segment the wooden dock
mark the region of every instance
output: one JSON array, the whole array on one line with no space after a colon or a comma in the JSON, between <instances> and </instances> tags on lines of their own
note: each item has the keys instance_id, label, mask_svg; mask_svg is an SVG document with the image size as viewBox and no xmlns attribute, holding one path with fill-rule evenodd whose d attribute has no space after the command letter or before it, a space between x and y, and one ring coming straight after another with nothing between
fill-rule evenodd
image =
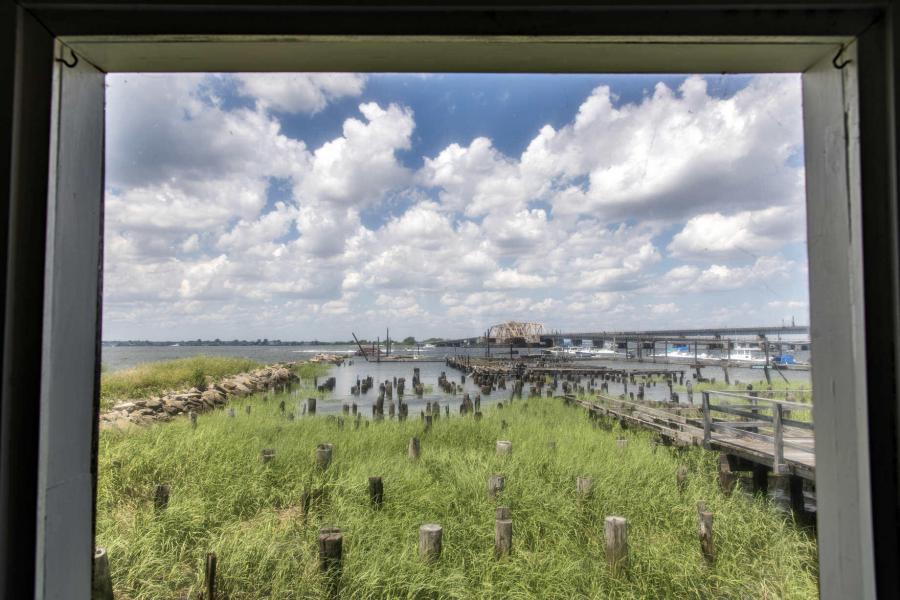
<instances>
[{"instance_id":1,"label":"wooden dock","mask_svg":"<svg viewBox=\"0 0 900 600\"><path fill-rule=\"evenodd\" d=\"M703 404L699 407L627 400L600 395L593 399L584 399L577 402L592 413L614 419L627 426L640 427L654 431L666 442L682 445L698 445L725 453L733 458L738 467L748 464L766 466L775 475L794 475L811 481L815 481L815 452L814 429L811 421L791 418L792 414L811 415L812 405L756 396L726 392L703 392ZM566 396L568 401L576 403L575 396Z\"/></svg>"}]
</instances>

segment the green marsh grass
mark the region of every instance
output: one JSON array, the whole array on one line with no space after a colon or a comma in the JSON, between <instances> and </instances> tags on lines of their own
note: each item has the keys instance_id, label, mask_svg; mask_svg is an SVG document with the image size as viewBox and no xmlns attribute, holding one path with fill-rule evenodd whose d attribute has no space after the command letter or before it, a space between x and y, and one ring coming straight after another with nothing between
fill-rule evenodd
<instances>
[{"instance_id":1,"label":"green marsh grass","mask_svg":"<svg viewBox=\"0 0 900 600\"><path fill-rule=\"evenodd\" d=\"M610 598L817 598L816 544L814 538L774 511L766 499L723 495L716 486L715 455L695 447L681 452L663 446L652 451L649 434L630 430L607 432L594 427L583 410L550 398L518 400L499 409L487 408L481 421L455 416L442 416L426 434L416 413L405 423L387 420L355 428L348 417L343 428L325 416L287 420L278 410L278 397L266 401L257 396L231 403L238 416L230 418L221 410L201 415L194 431L186 419L140 429L101 431L96 543L108 549L117 599L195 598L202 585L202 567L206 551L218 553L220 593L230 600L323 598L325 587L317 571L316 534L321 525L341 526L345 536L341 598L458 598L551 599ZM629 519L630 567L624 575L612 576L604 562L603 519L610 514ZM418 526L429 521L444 527L444 554L436 564L423 564L416 552ZM494 516L496 505L510 506L513 520L513 555L498 561L493 558ZM705 567L697 538L697 501L715 513L714 529L718 558L714 566ZM297 505L304 488L324 487L325 493L305 521ZM326 441L335 444L332 464L324 474L314 469L314 447ZM369 508L367 477L383 476L385 498L382 510ZM157 514L152 507L152 490L157 482L171 485L170 506ZM486 497L487 477L494 472L507 476L505 488L496 502ZM593 476L593 496L581 502L575 494L577 476ZM682 496L676 488L675 471L682 463L690 468L689 486ZM419 461L407 459L407 442L412 435L420 437L422 450ZM494 444L500 438L514 442L510 457L496 457ZM275 448L275 460L264 465L258 459L261 448ZM287 396L288 412L305 395ZM617 436L629 440L625 448L617 447ZM254 405L249 416L242 408L247 403Z\"/></svg>"},{"instance_id":2,"label":"green marsh grass","mask_svg":"<svg viewBox=\"0 0 900 600\"><path fill-rule=\"evenodd\" d=\"M260 363L254 360L238 357L198 355L191 357L172 360L144 363L131 368L113 372L102 372L101 377L101 406L106 409L119 400L142 398L188 387L198 387L204 390L207 382L216 380L260 367Z\"/></svg>"}]
</instances>

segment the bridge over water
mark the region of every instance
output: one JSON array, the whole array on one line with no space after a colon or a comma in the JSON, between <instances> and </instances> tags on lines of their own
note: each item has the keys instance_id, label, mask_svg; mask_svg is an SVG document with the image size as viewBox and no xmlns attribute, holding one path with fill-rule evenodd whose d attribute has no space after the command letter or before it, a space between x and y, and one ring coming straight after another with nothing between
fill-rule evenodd
<instances>
[{"instance_id":1,"label":"bridge over water","mask_svg":"<svg viewBox=\"0 0 900 600\"><path fill-rule=\"evenodd\" d=\"M548 346L559 343L562 339L581 340L591 340L595 343L611 341L628 343L632 342L654 344L658 342L670 342L689 341L703 344L710 343L720 343L724 340L735 338L757 337L768 339L780 336L809 335L809 326L782 326L728 327L658 330L607 331L599 332L562 332L542 333L537 336L541 345ZM436 344L440 346L472 346L497 343L498 339L491 337L478 336L474 337L445 340Z\"/></svg>"}]
</instances>

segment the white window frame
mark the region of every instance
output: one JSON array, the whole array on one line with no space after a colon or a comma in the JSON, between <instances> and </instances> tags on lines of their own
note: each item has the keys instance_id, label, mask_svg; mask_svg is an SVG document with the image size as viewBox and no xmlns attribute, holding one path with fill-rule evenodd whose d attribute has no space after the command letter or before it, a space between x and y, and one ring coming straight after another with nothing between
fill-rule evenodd
<instances>
[{"instance_id":1,"label":"white window frame","mask_svg":"<svg viewBox=\"0 0 900 600\"><path fill-rule=\"evenodd\" d=\"M820 593L822 598L876 598L871 490L867 353L863 189L870 189L860 141L860 69L858 39L879 34L878 23L856 37L842 32L827 35L641 36L323 36L203 35L127 36L63 34L54 39L55 56L71 62L72 52L80 58L74 67L54 62L40 391L40 426L35 587L35 599L89 599L94 494L101 265L102 261L104 72L123 71L290 71L677 72L802 72L806 169L813 380L815 403Z\"/></svg>"}]
</instances>

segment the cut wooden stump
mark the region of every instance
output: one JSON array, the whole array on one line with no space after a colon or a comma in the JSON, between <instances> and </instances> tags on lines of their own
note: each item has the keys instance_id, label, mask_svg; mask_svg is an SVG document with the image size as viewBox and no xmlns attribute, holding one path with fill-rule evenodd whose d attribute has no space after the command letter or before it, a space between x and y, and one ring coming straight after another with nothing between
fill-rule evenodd
<instances>
[{"instance_id":1,"label":"cut wooden stump","mask_svg":"<svg viewBox=\"0 0 900 600\"><path fill-rule=\"evenodd\" d=\"M501 456L510 455L512 448L512 441L498 440L496 443L496 455Z\"/></svg>"},{"instance_id":2,"label":"cut wooden stump","mask_svg":"<svg viewBox=\"0 0 900 600\"><path fill-rule=\"evenodd\" d=\"M592 491L592 486L593 482L592 478L588 477L584 477L578 476L576 482L576 487L577 493L580 498L586 498L590 496Z\"/></svg>"},{"instance_id":3,"label":"cut wooden stump","mask_svg":"<svg viewBox=\"0 0 900 600\"><path fill-rule=\"evenodd\" d=\"M327 579L327 592L329 597L338 597L338 584L340 580L342 557L342 534L338 528L322 528L318 536L318 548L319 570Z\"/></svg>"},{"instance_id":4,"label":"cut wooden stump","mask_svg":"<svg viewBox=\"0 0 900 600\"><path fill-rule=\"evenodd\" d=\"M114 600L112 584L108 558L105 548L101 547L97 547L94 552L92 570L92 583L91 600Z\"/></svg>"},{"instance_id":5,"label":"cut wooden stump","mask_svg":"<svg viewBox=\"0 0 900 600\"><path fill-rule=\"evenodd\" d=\"M170 489L169 485L161 484L155 485L154 494L154 508L157 510L162 510L166 508L168 504L170 495Z\"/></svg>"},{"instance_id":6,"label":"cut wooden stump","mask_svg":"<svg viewBox=\"0 0 900 600\"><path fill-rule=\"evenodd\" d=\"M610 516L605 518L604 526L605 548L606 562L615 573L624 571L627 567L628 557L627 530L627 521L624 517Z\"/></svg>"},{"instance_id":7,"label":"cut wooden stump","mask_svg":"<svg viewBox=\"0 0 900 600\"><path fill-rule=\"evenodd\" d=\"M497 495L504 490L505 476L498 474L493 474L488 477L487 487L488 497L492 499L496 499Z\"/></svg>"},{"instance_id":8,"label":"cut wooden stump","mask_svg":"<svg viewBox=\"0 0 900 600\"><path fill-rule=\"evenodd\" d=\"M369 477L368 481L370 501L373 508L377 509L381 508L383 501L383 482L382 477L376 477Z\"/></svg>"},{"instance_id":9,"label":"cut wooden stump","mask_svg":"<svg viewBox=\"0 0 900 600\"><path fill-rule=\"evenodd\" d=\"M260 461L264 464L266 464L273 460L275 456L275 450L271 448L265 448L260 451Z\"/></svg>"},{"instance_id":10,"label":"cut wooden stump","mask_svg":"<svg viewBox=\"0 0 900 600\"><path fill-rule=\"evenodd\" d=\"M731 469L727 454L720 452L718 464L718 480L720 488L726 495L730 495L735 487L736 477Z\"/></svg>"},{"instance_id":11,"label":"cut wooden stump","mask_svg":"<svg viewBox=\"0 0 900 600\"><path fill-rule=\"evenodd\" d=\"M438 524L423 524L419 529L419 540L418 549L420 557L424 560L436 560L440 558L442 550L442 527Z\"/></svg>"},{"instance_id":12,"label":"cut wooden stump","mask_svg":"<svg viewBox=\"0 0 900 600\"><path fill-rule=\"evenodd\" d=\"M414 460L418 459L420 455L420 443L418 437L413 437L409 440L408 447L408 457Z\"/></svg>"},{"instance_id":13,"label":"cut wooden stump","mask_svg":"<svg viewBox=\"0 0 900 600\"><path fill-rule=\"evenodd\" d=\"M509 519L499 519L495 521L495 555L497 558L509 555L512 549L512 521Z\"/></svg>"},{"instance_id":14,"label":"cut wooden stump","mask_svg":"<svg viewBox=\"0 0 900 600\"><path fill-rule=\"evenodd\" d=\"M318 444L316 451L316 467L321 470L326 470L330 464L332 457L333 445L329 443Z\"/></svg>"},{"instance_id":15,"label":"cut wooden stump","mask_svg":"<svg viewBox=\"0 0 900 600\"><path fill-rule=\"evenodd\" d=\"M701 503L698 507L698 521L699 537L701 549L704 559L707 564L712 564L715 560L715 550L713 536L713 513L704 510L705 508Z\"/></svg>"},{"instance_id":16,"label":"cut wooden stump","mask_svg":"<svg viewBox=\"0 0 900 600\"><path fill-rule=\"evenodd\" d=\"M688 481L688 469L684 464L678 467L676 474L676 482L679 492L683 493L686 490Z\"/></svg>"}]
</instances>

